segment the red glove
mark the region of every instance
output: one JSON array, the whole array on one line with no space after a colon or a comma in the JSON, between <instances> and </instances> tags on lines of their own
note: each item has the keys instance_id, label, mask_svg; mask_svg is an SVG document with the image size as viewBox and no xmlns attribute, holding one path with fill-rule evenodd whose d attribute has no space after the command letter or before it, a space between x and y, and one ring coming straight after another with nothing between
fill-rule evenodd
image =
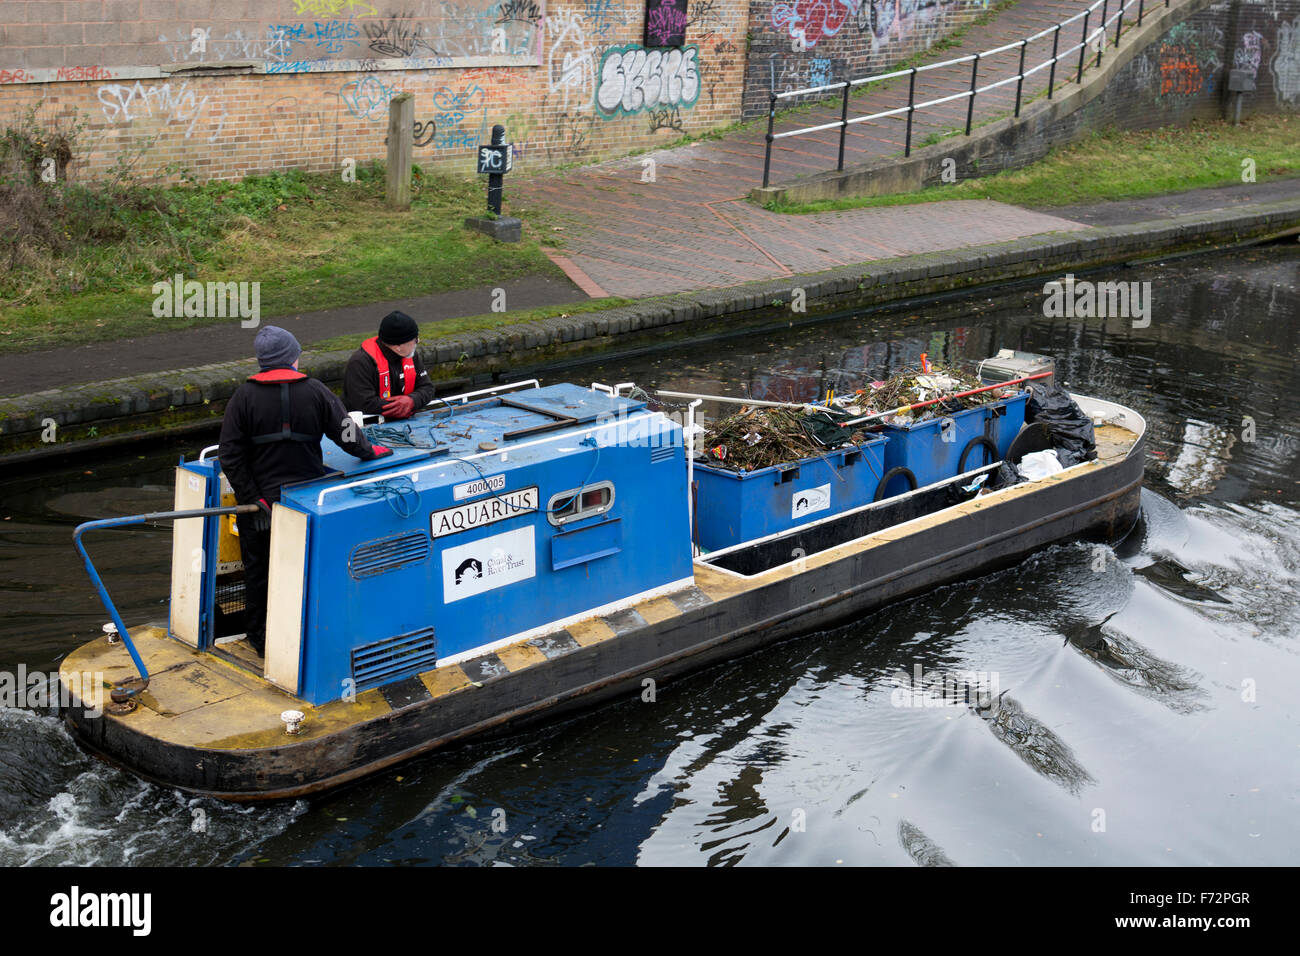
<instances>
[{"instance_id":1,"label":"red glove","mask_svg":"<svg viewBox=\"0 0 1300 956\"><path fill-rule=\"evenodd\" d=\"M374 453L374 458L380 458L393 454L393 449L377 444L372 444L372 449Z\"/></svg>"},{"instance_id":2,"label":"red glove","mask_svg":"<svg viewBox=\"0 0 1300 956\"><path fill-rule=\"evenodd\" d=\"M415 406L414 401L409 396L401 395L390 399L382 406L382 412L385 418L403 419L412 416Z\"/></svg>"}]
</instances>

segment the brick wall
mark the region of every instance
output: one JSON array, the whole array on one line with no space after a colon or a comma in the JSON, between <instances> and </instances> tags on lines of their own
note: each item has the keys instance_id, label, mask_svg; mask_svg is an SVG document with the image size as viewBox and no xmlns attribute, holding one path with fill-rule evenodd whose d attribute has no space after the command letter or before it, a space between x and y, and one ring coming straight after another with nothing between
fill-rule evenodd
<instances>
[{"instance_id":1,"label":"brick wall","mask_svg":"<svg viewBox=\"0 0 1300 956\"><path fill-rule=\"evenodd\" d=\"M890 67L931 46L937 40L970 21L988 8L988 0L752 0L749 13L750 51L743 108L746 118L766 113L771 93L811 87L887 71Z\"/></svg>"},{"instance_id":2,"label":"brick wall","mask_svg":"<svg viewBox=\"0 0 1300 956\"><path fill-rule=\"evenodd\" d=\"M523 169L604 158L732 122L740 115L748 0L709 0L691 5L685 43L676 53L644 50L645 0L488 0L463 0L479 12L479 40L456 45L435 36L433 13L455 10L453 0L414 0L401 6L416 9L410 18L364 13L379 7L356 0L272 0L282 9L293 45L285 49L283 35L257 20L200 23L202 9L266 14L261 0L238 2L119 0L49 3L32 0L0 0L0 125L9 125L33 104L44 121L75 114L87 120L86 151L70 167L71 177L98 177L119 158L141 152L140 168L153 171L177 162L201 178L229 178L281 168L338 169L343 161L383 157L388 101L398 92L414 93L416 120L437 122L433 141L416 149L416 161L472 170L475 144L488 138L493 123L504 123L515 148L515 167ZM535 42L526 57L513 47L491 56L494 29L502 18L533 15L537 16ZM312 61L324 34L357 34L356 52L412 52L411 57L364 60L333 55ZM102 45L110 62L93 62L85 44L109 27L105 21L70 22L72 17L119 15L116 37L158 35L162 40ZM184 38L200 26L208 30L202 53L192 53ZM411 49L411 35L429 38L427 48ZM193 21L174 16L177 7L197 14ZM662 90L654 107L642 94ZM403 36L404 47L390 49L393 36ZM58 45L80 31L81 43Z\"/></svg>"}]
</instances>

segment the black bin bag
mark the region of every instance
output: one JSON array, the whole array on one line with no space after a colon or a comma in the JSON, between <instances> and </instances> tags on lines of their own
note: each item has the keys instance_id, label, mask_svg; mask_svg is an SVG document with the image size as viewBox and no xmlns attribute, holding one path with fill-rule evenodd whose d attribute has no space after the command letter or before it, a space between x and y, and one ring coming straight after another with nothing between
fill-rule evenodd
<instances>
[{"instance_id":1,"label":"black bin bag","mask_svg":"<svg viewBox=\"0 0 1300 956\"><path fill-rule=\"evenodd\" d=\"M1029 383L1030 394L1026 406L1026 423L1042 423L1049 428L1058 459L1065 468L1094 459L1097 455L1094 429L1090 419L1064 389L1054 385Z\"/></svg>"}]
</instances>

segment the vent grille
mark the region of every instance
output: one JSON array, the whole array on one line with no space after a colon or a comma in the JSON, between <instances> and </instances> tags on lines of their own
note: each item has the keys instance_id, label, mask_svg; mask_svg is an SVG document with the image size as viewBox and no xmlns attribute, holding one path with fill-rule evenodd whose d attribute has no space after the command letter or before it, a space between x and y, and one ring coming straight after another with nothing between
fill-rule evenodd
<instances>
[{"instance_id":1,"label":"vent grille","mask_svg":"<svg viewBox=\"0 0 1300 956\"><path fill-rule=\"evenodd\" d=\"M675 454L676 446L669 445L665 445L651 449L650 458L651 463L659 463L672 460Z\"/></svg>"},{"instance_id":2,"label":"vent grille","mask_svg":"<svg viewBox=\"0 0 1300 956\"><path fill-rule=\"evenodd\" d=\"M370 541L356 546L350 554L348 564L350 574L358 579L383 573L406 565L427 561L429 554L429 539L421 530Z\"/></svg>"},{"instance_id":3,"label":"vent grille","mask_svg":"<svg viewBox=\"0 0 1300 956\"><path fill-rule=\"evenodd\" d=\"M352 649L352 676L358 689L388 682L433 667L436 663L434 628L429 627Z\"/></svg>"}]
</instances>

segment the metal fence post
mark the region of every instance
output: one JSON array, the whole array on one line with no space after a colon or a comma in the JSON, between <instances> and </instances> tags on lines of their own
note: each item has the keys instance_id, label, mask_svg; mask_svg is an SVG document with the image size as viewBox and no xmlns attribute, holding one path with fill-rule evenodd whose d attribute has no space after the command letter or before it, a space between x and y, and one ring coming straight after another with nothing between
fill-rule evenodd
<instances>
[{"instance_id":1,"label":"metal fence post","mask_svg":"<svg viewBox=\"0 0 1300 956\"><path fill-rule=\"evenodd\" d=\"M1106 40L1106 27L1108 7L1108 0L1103 0L1100 28L1100 40L1097 51L1097 56L1095 66L1099 67L1102 59L1102 52L1104 48Z\"/></svg>"},{"instance_id":2,"label":"metal fence post","mask_svg":"<svg viewBox=\"0 0 1300 956\"><path fill-rule=\"evenodd\" d=\"M1142 23L1143 16L1144 10L1144 0L1139 0L1138 25L1140 27Z\"/></svg>"},{"instance_id":3,"label":"metal fence post","mask_svg":"<svg viewBox=\"0 0 1300 956\"><path fill-rule=\"evenodd\" d=\"M762 186L766 189L769 185L772 146L773 140L774 124L777 96L773 93L770 98L769 113L769 118L766 136L766 145Z\"/></svg>"},{"instance_id":4,"label":"metal fence post","mask_svg":"<svg viewBox=\"0 0 1300 956\"><path fill-rule=\"evenodd\" d=\"M844 167L845 142L847 131L847 118L849 106L849 97L850 83L847 79L844 83L841 120L841 128L837 170L842 171Z\"/></svg>"},{"instance_id":5,"label":"metal fence post","mask_svg":"<svg viewBox=\"0 0 1300 956\"><path fill-rule=\"evenodd\" d=\"M966 123L965 134L969 136L972 128L974 103L976 94L976 81L979 62L980 58L980 53L975 53L972 68L970 94L969 94L967 119Z\"/></svg>"},{"instance_id":6,"label":"metal fence post","mask_svg":"<svg viewBox=\"0 0 1300 956\"><path fill-rule=\"evenodd\" d=\"M1118 47L1122 30L1124 14L1126 4L1121 0L1121 4L1117 18L1117 27L1115 37L1115 46Z\"/></svg>"},{"instance_id":7,"label":"metal fence post","mask_svg":"<svg viewBox=\"0 0 1300 956\"><path fill-rule=\"evenodd\" d=\"M917 69L913 66L909 78L909 84L908 107L905 144L905 157L910 156L910 150L913 126L914 106L915 77L917 73Z\"/></svg>"},{"instance_id":8,"label":"metal fence post","mask_svg":"<svg viewBox=\"0 0 1300 956\"><path fill-rule=\"evenodd\" d=\"M1058 54L1059 37L1061 28L1059 22L1055 28L1049 73L1049 85L1047 93L1048 99L1052 98Z\"/></svg>"},{"instance_id":9,"label":"metal fence post","mask_svg":"<svg viewBox=\"0 0 1300 956\"><path fill-rule=\"evenodd\" d=\"M1020 51L1018 72L1019 76L1017 83L1014 116L1018 117L1020 113L1024 73L1024 64L1026 52L1027 40L1022 40Z\"/></svg>"},{"instance_id":10,"label":"metal fence post","mask_svg":"<svg viewBox=\"0 0 1300 956\"><path fill-rule=\"evenodd\" d=\"M1087 41L1089 20L1091 10L1085 10L1079 56L1078 71L1076 82L1081 85L1087 47Z\"/></svg>"}]
</instances>

